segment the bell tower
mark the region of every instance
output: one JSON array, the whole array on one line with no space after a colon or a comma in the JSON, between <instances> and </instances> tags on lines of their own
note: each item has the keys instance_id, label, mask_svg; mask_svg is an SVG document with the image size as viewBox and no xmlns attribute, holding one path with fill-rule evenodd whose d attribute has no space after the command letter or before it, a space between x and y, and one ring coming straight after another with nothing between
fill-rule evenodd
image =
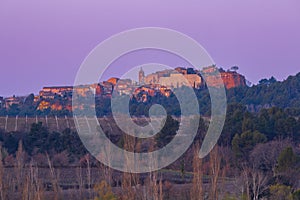
<instances>
[{"instance_id":1,"label":"bell tower","mask_svg":"<svg viewBox=\"0 0 300 200\"><path fill-rule=\"evenodd\" d=\"M142 68L140 68L139 75L139 84L142 85L144 84L144 80L145 76L144 72Z\"/></svg>"}]
</instances>

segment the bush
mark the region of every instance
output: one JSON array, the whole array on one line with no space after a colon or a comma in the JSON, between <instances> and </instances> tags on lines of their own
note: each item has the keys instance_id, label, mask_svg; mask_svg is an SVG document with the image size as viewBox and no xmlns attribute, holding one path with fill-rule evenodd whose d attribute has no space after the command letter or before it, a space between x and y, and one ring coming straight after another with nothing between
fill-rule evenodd
<instances>
[{"instance_id":1,"label":"bush","mask_svg":"<svg viewBox=\"0 0 300 200\"><path fill-rule=\"evenodd\" d=\"M293 195L293 200L300 200L300 190L298 190L294 192Z\"/></svg>"},{"instance_id":2,"label":"bush","mask_svg":"<svg viewBox=\"0 0 300 200\"><path fill-rule=\"evenodd\" d=\"M285 185L280 185L278 184L270 186L270 196L271 198L269 199L276 200L293 200L293 199L292 195L291 190L292 192L291 187Z\"/></svg>"}]
</instances>

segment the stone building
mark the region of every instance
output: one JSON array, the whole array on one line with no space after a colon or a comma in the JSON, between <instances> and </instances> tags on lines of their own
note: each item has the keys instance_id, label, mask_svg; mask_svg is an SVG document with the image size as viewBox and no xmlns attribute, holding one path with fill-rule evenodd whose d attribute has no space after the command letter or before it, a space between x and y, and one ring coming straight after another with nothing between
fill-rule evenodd
<instances>
[{"instance_id":1,"label":"stone building","mask_svg":"<svg viewBox=\"0 0 300 200\"><path fill-rule=\"evenodd\" d=\"M168 97L171 95L172 91L168 88L159 84L147 84L149 85L145 85L135 88L132 94L132 96L136 99L141 102L145 102L147 101L149 97L153 97L157 95L162 95Z\"/></svg>"},{"instance_id":2,"label":"stone building","mask_svg":"<svg viewBox=\"0 0 300 200\"><path fill-rule=\"evenodd\" d=\"M158 84L161 77L165 77L170 76L171 72L175 70L165 69L167 70L158 71L150 74L149 73L146 77L144 72L142 68L139 72L139 83L140 85L149 84Z\"/></svg>"},{"instance_id":3,"label":"stone building","mask_svg":"<svg viewBox=\"0 0 300 200\"><path fill-rule=\"evenodd\" d=\"M116 85L114 90L119 94L121 95L125 94L123 95L131 95L133 92L135 88L136 83L135 83L130 79L120 79Z\"/></svg>"},{"instance_id":4,"label":"stone building","mask_svg":"<svg viewBox=\"0 0 300 200\"><path fill-rule=\"evenodd\" d=\"M47 109L50 108L51 104L50 104L49 100L42 100L41 102L40 100L39 106L38 104L37 110L41 110L42 111Z\"/></svg>"},{"instance_id":5,"label":"stone building","mask_svg":"<svg viewBox=\"0 0 300 200\"><path fill-rule=\"evenodd\" d=\"M57 96L62 96L67 95L72 93L73 89L73 87L71 86L56 86L54 87L43 87L43 88L39 93L40 98L49 99L54 99L56 95Z\"/></svg>"},{"instance_id":6,"label":"stone building","mask_svg":"<svg viewBox=\"0 0 300 200\"><path fill-rule=\"evenodd\" d=\"M139 73L139 81L140 85L143 81L144 84L158 84L171 88L177 88L185 85L186 86L190 85L191 86L195 88L200 88L202 84L202 79L200 75L192 68L188 68L178 67L173 70L169 69L168 69L156 72L145 76L141 68L141 70Z\"/></svg>"},{"instance_id":7,"label":"stone building","mask_svg":"<svg viewBox=\"0 0 300 200\"><path fill-rule=\"evenodd\" d=\"M202 77L197 74L183 74L175 72L173 73L171 73L169 77L161 77L158 83L169 88L178 88L184 86L190 86L194 88L200 88L202 84Z\"/></svg>"},{"instance_id":8,"label":"stone building","mask_svg":"<svg viewBox=\"0 0 300 200\"><path fill-rule=\"evenodd\" d=\"M18 105L22 104L25 98L26 97L21 97L11 96L13 97L8 97L4 99L4 104L5 108L8 108L14 104Z\"/></svg>"}]
</instances>

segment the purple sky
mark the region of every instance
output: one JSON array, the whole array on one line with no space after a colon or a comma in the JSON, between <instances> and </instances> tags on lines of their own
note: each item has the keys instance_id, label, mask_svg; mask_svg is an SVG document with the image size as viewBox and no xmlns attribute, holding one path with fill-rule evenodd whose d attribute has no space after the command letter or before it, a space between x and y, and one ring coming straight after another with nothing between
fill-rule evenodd
<instances>
[{"instance_id":1,"label":"purple sky","mask_svg":"<svg viewBox=\"0 0 300 200\"><path fill-rule=\"evenodd\" d=\"M280 80L285 79L289 75L293 75L300 71L300 0L252 0L246 1L236 0L192 1L158 0L144 1L138 0L132 1L126 0L94 1L56 0L42 1L38 0L12 1L0 1L0 65L1 69L0 86L0 97L15 94L21 95L33 92L37 93L43 86L56 85L72 85L78 68L85 57L96 45L113 34L132 28L148 26L156 26L174 29L184 33L197 40L209 53L218 65L227 68L237 64L240 68L239 72L243 74L252 82L257 83L261 78L273 76Z\"/></svg>"}]
</instances>

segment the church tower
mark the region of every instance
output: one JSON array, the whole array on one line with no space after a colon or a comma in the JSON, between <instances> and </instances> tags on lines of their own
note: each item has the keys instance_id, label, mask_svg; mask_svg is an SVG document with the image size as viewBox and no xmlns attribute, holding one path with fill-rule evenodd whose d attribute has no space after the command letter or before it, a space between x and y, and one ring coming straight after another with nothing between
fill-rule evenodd
<instances>
[{"instance_id":1,"label":"church tower","mask_svg":"<svg viewBox=\"0 0 300 200\"><path fill-rule=\"evenodd\" d=\"M145 76L144 72L142 68L140 68L139 75L139 84L142 85L144 84L144 80Z\"/></svg>"}]
</instances>

